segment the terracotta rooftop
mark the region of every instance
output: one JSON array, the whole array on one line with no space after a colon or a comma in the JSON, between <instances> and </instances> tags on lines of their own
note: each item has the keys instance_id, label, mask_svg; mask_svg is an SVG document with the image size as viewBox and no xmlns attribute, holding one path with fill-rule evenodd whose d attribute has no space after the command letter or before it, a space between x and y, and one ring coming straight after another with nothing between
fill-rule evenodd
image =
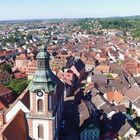
<instances>
[{"instance_id":1,"label":"terracotta rooftop","mask_svg":"<svg viewBox=\"0 0 140 140\"><path fill-rule=\"evenodd\" d=\"M130 124L126 121L124 125L120 128L119 133L118 131L119 136L124 136L128 131L129 130L132 128Z\"/></svg>"},{"instance_id":2,"label":"terracotta rooftop","mask_svg":"<svg viewBox=\"0 0 140 140\"><path fill-rule=\"evenodd\" d=\"M81 126L84 122L84 121L90 117L89 111L85 103L86 102L82 102L78 107L79 116L80 122L79 126Z\"/></svg>"},{"instance_id":3,"label":"terracotta rooftop","mask_svg":"<svg viewBox=\"0 0 140 140\"><path fill-rule=\"evenodd\" d=\"M8 105L0 99L0 110L3 110L8 108Z\"/></svg>"},{"instance_id":4,"label":"terracotta rooftop","mask_svg":"<svg viewBox=\"0 0 140 140\"><path fill-rule=\"evenodd\" d=\"M21 95L20 93L20 95L8 109L6 110L5 115L15 106L18 101L21 101L29 110L30 108L30 101L29 103L30 99L29 94L30 96L28 86L22 93Z\"/></svg>"},{"instance_id":5,"label":"terracotta rooftop","mask_svg":"<svg viewBox=\"0 0 140 140\"><path fill-rule=\"evenodd\" d=\"M2 139L0 140L13 140L14 137L14 140L24 140L26 139L28 134L27 131L26 125L24 112L20 110L15 116L12 120L5 125L4 126L4 127L1 133L2 135Z\"/></svg>"},{"instance_id":6,"label":"terracotta rooftop","mask_svg":"<svg viewBox=\"0 0 140 140\"><path fill-rule=\"evenodd\" d=\"M96 67L96 69L101 71L104 72L108 73L110 68L110 66L106 65L100 65Z\"/></svg>"},{"instance_id":7,"label":"terracotta rooftop","mask_svg":"<svg viewBox=\"0 0 140 140\"><path fill-rule=\"evenodd\" d=\"M20 72L16 72L18 73L14 73L14 77L17 79L27 78L27 74Z\"/></svg>"},{"instance_id":8,"label":"terracotta rooftop","mask_svg":"<svg viewBox=\"0 0 140 140\"><path fill-rule=\"evenodd\" d=\"M24 54L20 54L19 56L16 56L16 59L26 59L28 57Z\"/></svg>"},{"instance_id":9,"label":"terracotta rooftop","mask_svg":"<svg viewBox=\"0 0 140 140\"><path fill-rule=\"evenodd\" d=\"M129 89L125 91L125 95L132 103L137 100L140 96L140 88L135 84L131 85L131 89L130 87Z\"/></svg>"},{"instance_id":10,"label":"terracotta rooftop","mask_svg":"<svg viewBox=\"0 0 140 140\"><path fill-rule=\"evenodd\" d=\"M93 97L92 95L92 100L91 98L93 105L94 103L96 107L99 108L103 105L106 104L106 103L102 96L98 94L97 95Z\"/></svg>"},{"instance_id":11,"label":"terracotta rooftop","mask_svg":"<svg viewBox=\"0 0 140 140\"><path fill-rule=\"evenodd\" d=\"M12 90L11 90L7 88L1 84L0 85L0 96L2 96L7 94L12 93Z\"/></svg>"},{"instance_id":12,"label":"terracotta rooftop","mask_svg":"<svg viewBox=\"0 0 140 140\"><path fill-rule=\"evenodd\" d=\"M107 99L109 102L115 101L117 103L121 102L125 97L119 92L117 91L111 91L106 93Z\"/></svg>"},{"instance_id":13,"label":"terracotta rooftop","mask_svg":"<svg viewBox=\"0 0 140 140\"><path fill-rule=\"evenodd\" d=\"M0 80L2 81L6 81L11 78L11 75L5 70L6 71L2 71L0 68Z\"/></svg>"}]
</instances>

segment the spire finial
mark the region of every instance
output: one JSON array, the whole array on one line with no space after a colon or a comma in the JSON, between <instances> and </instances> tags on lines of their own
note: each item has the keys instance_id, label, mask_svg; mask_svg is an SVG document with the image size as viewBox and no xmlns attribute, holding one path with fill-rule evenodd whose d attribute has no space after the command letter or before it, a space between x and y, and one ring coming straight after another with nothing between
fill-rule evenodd
<instances>
[{"instance_id":1,"label":"spire finial","mask_svg":"<svg viewBox=\"0 0 140 140\"><path fill-rule=\"evenodd\" d=\"M40 46L39 50L40 48L40 52L45 52L45 46L43 45L41 46Z\"/></svg>"}]
</instances>

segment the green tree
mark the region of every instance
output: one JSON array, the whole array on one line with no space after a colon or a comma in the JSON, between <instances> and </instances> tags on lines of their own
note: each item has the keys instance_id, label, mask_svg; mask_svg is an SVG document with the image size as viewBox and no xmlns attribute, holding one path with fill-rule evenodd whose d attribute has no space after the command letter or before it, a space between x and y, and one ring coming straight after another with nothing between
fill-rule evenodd
<instances>
[{"instance_id":1,"label":"green tree","mask_svg":"<svg viewBox=\"0 0 140 140\"><path fill-rule=\"evenodd\" d=\"M132 36L135 38L140 38L140 28L137 29L132 32Z\"/></svg>"},{"instance_id":2,"label":"green tree","mask_svg":"<svg viewBox=\"0 0 140 140\"><path fill-rule=\"evenodd\" d=\"M118 59L116 63L120 65L121 65L125 62L123 60L119 59L119 61Z\"/></svg>"},{"instance_id":3,"label":"green tree","mask_svg":"<svg viewBox=\"0 0 140 140\"><path fill-rule=\"evenodd\" d=\"M122 137L117 140L127 140L127 138L123 137Z\"/></svg>"},{"instance_id":4,"label":"green tree","mask_svg":"<svg viewBox=\"0 0 140 140\"><path fill-rule=\"evenodd\" d=\"M134 125L136 128L136 129L140 130L140 117L137 116L134 120Z\"/></svg>"},{"instance_id":5,"label":"green tree","mask_svg":"<svg viewBox=\"0 0 140 140\"><path fill-rule=\"evenodd\" d=\"M28 39L26 40L32 40L32 35L30 34L28 34L26 38Z\"/></svg>"},{"instance_id":6,"label":"green tree","mask_svg":"<svg viewBox=\"0 0 140 140\"><path fill-rule=\"evenodd\" d=\"M99 22L103 29L129 29L134 28L134 22L130 22L130 19L115 18L111 18L107 19L100 19Z\"/></svg>"},{"instance_id":7,"label":"green tree","mask_svg":"<svg viewBox=\"0 0 140 140\"><path fill-rule=\"evenodd\" d=\"M12 74L12 68L11 64L5 64L2 69L2 70L6 70L9 74Z\"/></svg>"},{"instance_id":8,"label":"green tree","mask_svg":"<svg viewBox=\"0 0 140 140\"><path fill-rule=\"evenodd\" d=\"M9 88L15 93L18 94L22 93L23 90L28 86L29 82L28 80L22 79L15 79L11 80L11 82L6 86Z\"/></svg>"},{"instance_id":9,"label":"green tree","mask_svg":"<svg viewBox=\"0 0 140 140\"><path fill-rule=\"evenodd\" d=\"M16 42L14 35L10 35L9 38L6 39L6 43L7 42L13 43Z\"/></svg>"},{"instance_id":10,"label":"green tree","mask_svg":"<svg viewBox=\"0 0 140 140\"><path fill-rule=\"evenodd\" d=\"M107 79L108 78L112 79L113 77L109 72L107 75Z\"/></svg>"}]
</instances>

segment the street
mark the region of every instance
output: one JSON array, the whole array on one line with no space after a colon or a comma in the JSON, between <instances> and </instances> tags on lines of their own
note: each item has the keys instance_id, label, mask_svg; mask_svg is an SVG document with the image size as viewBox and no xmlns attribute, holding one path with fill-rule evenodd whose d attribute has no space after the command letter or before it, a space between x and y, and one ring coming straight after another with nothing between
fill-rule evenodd
<instances>
[{"instance_id":1,"label":"street","mask_svg":"<svg viewBox=\"0 0 140 140\"><path fill-rule=\"evenodd\" d=\"M60 128L59 139L60 140L79 140L78 130L76 118L76 111L75 107L73 103L73 100L68 100L64 102L64 109L62 117L62 120L65 120L65 124L64 128Z\"/></svg>"}]
</instances>

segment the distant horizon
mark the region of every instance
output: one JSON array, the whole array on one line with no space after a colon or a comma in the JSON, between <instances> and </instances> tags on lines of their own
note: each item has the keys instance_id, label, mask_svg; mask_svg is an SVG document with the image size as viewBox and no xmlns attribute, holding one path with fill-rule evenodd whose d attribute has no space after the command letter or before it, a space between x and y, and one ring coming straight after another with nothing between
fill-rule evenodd
<instances>
[{"instance_id":1,"label":"distant horizon","mask_svg":"<svg viewBox=\"0 0 140 140\"><path fill-rule=\"evenodd\" d=\"M60 19L87 19L85 18L92 19L96 19L100 18L98 19L112 18L125 18L129 17L127 18L132 17L140 17L140 15L127 15L125 16L113 16L99 17L59 17L61 18L58 17L54 18L56 17L48 18L34 18L20 19L0 19L0 22L7 21L24 21L28 20L26 21L35 20L53 20L57 19L55 20Z\"/></svg>"}]
</instances>

